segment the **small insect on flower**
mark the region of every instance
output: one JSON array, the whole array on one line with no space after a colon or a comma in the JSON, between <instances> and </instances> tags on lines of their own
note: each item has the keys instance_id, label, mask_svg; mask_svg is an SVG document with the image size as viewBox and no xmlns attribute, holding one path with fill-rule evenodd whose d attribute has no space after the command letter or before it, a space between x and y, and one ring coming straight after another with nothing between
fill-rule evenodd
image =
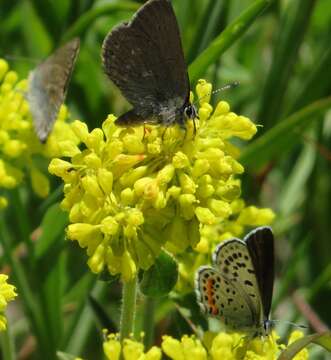
<instances>
[{"instance_id":1,"label":"small insect on flower","mask_svg":"<svg viewBox=\"0 0 331 360\"><path fill-rule=\"evenodd\" d=\"M202 310L215 317L221 319L229 329L246 332L254 337L270 335L271 323L269 319L272 297L274 277L274 237L270 227L259 227L252 231L242 240L235 238L222 242L216 249L213 255L213 267L204 266L199 268L196 275L196 291L199 304Z\"/></svg>"},{"instance_id":2,"label":"small insect on flower","mask_svg":"<svg viewBox=\"0 0 331 360\"><path fill-rule=\"evenodd\" d=\"M106 37L103 43L102 58L105 71L108 76L119 88L128 101L133 105L133 109L118 118L115 123L120 126L134 126L146 123L163 125L167 127L177 123L181 128L186 129L185 122L190 119L198 118L196 109L190 101L190 85L182 47L178 24L170 0L149 0L137 11L130 22L121 24L112 30Z\"/></svg>"},{"instance_id":3,"label":"small insect on flower","mask_svg":"<svg viewBox=\"0 0 331 360\"><path fill-rule=\"evenodd\" d=\"M79 50L80 42L78 38L75 38L57 50L43 62L37 66L35 70L30 73L29 78L29 88L27 97L32 115L36 133L40 141L44 143L52 129L59 112L60 108L64 101L71 76Z\"/></svg>"}]
</instances>

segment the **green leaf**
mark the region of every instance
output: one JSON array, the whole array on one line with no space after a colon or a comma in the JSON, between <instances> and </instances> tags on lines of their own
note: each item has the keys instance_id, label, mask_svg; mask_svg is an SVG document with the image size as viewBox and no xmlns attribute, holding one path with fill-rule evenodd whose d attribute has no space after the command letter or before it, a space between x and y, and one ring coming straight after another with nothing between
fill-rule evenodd
<instances>
[{"instance_id":1,"label":"green leaf","mask_svg":"<svg viewBox=\"0 0 331 360\"><path fill-rule=\"evenodd\" d=\"M64 229L67 223L67 214L60 209L59 204L55 204L49 208L44 217L41 224L42 233L36 244L35 252L37 261L36 266L38 273L39 280L37 283L39 288L38 293L40 297L44 313L44 320L47 324L48 332L49 347L54 349L54 353L58 347L62 334L63 327L62 304L63 291L65 272L65 267L63 250L64 244Z\"/></svg>"},{"instance_id":2,"label":"green leaf","mask_svg":"<svg viewBox=\"0 0 331 360\"><path fill-rule=\"evenodd\" d=\"M174 258L167 253L163 251L156 260L154 264L146 271L142 272L139 280L140 289L144 295L154 297L161 297L167 295L172 289L175 285L177 281L178 275L178 267L177 263Z\"/></svg>"},{"instance_id":3,"label":"green leaf","mask_svg":"<svg viewBox=\"0 0 331 360\"><path fill-rule=\"evenodd\" d=\"M58 351L56 355L59 360L73 360L77 359L77 356L72 355L64 352Z\"/></svg>"},{"instance_id":4,"label":"green leaf","mask_svg":"<svg viewBox=\"0 0 331 360\"><path fill-rule=\"evenodd\" d=\"M286 350L284 350L278 358L278 360L288 360L293 359L294 356L310 344L314 343L323 347L329 352L331 352L331 332L327 332L321 333L317 333L310 335L304 337L297 340L288 346Z\"/></svg>"},{"instance_id":5,"label":"green leaf","mask_svg":"<svg viewBox=\"0 0 331 360\"><path fill-rule=\"evenodd\" d=\"M78 19L66 32L63 37L63 42L67 41L74 37L82 35L90 26L95 20L102 16L112 14L116 12L123 11L135 11L139 8L139 4L135 2L129 1L120 1L122 2L115 3L105 4L101 6L95 7L81 15Z\"/></svg>"},{"instance_id":6,"label":"green leaf","mask_svg":"<svg viewBox=\"0 0 331 360\"><path fill-rule=\"evenodd\" d=\"M49 250L52 245L60 245L57 241L59 237L63 234L65 228L68 222L68 216L65 212L61 210L59 204L55 204L49 208L44 217L41 224L42 233L37 242L35 249L35 253L37 258L44 257Z\"/></svg>"},{"instance_id":7,"label":"green leaf","mask_svg":"<svg viewBox=\"0 0 331 360\"><path fill-rule=\"evenodd\" d=\"M209 65L213 64L230 46L234 44L236 40L242 36L249 27L253 24L256 19L274 0L257 0L221 33L190 65L189 68L190 81L194 83L205 73Z\"/></svg>"},{"instance_id":8,"label":"green leaf","mask_svg":"<svg viewBox=\"0 0 331 360\"><path fill-rule=\"evenodd\" d=\"M293 70L296 63L299 48L304 39L305 32L308 27L309 21L313 13L313 9L316 2L315 0L298 0L289 2L283 20L279 25L279 35L272 58L273 62L270 69L263 92L263 96L258 117L258 121L265 125L265 129L269 129L276 122L278 122L286 92L291 78L294 72Z\"/></svg>"},{"instance_id":9,"label":"green leaf","mask_svg":"<svg viewBox=\"0 0 331 360\"><path fill-rule=\"evenodd\" d=\"M317 101L298 111L282 121L255 141L246 147L240 157L240 161L244 166L255 169L260 168L267 163L278 158L285 153L295 145L302 140L300 133L307 129L314 120L318 119L321 114L331 107L331 96Z\"/></svg>"}]
</instances>

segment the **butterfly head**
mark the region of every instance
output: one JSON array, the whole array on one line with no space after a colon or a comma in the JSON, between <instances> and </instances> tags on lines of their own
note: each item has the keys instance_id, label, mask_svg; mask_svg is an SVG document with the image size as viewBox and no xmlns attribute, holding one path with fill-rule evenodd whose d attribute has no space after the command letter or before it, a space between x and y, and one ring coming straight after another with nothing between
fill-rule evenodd
<instances>
[{"instance_id":1,"label":"butterfly head","mask_svg":"<svg viewBox=\"0 0 331 360\"><path fill-rule=\"evenodd\" d=\"M272 330L274 326L274 322L273 321L269 319L264 319L261 325L260 334L257 334L263 337L266 337L270 335Z\"/></svg>"},{"instance_id":2,"label":"butterfly head","mask_svg":"<svg viewBox=\"0 0 331 360\"><path fill-rule=\"evenodd\" d=\"M198 115L196 107L192 104L188 104L184 109L184 113L185 117L186 120L190 119L194 120L195 118L199 118Z\"/></svg>"}]
</instances>

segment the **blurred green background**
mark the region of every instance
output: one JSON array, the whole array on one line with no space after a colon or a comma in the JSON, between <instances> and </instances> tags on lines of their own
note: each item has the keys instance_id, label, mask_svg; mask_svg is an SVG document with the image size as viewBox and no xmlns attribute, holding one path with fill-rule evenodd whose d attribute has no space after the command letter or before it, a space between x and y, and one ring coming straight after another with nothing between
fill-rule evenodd
<instances>
[{"instance_id":1,"label":"blurred green background","mask_svg":"<svg viewBox=\"0 0 331 360\"><path fill-rule=\"evenodd\" d=\"M248 0L172 0L180 27L185 53L193 88L197 79L204 78L212 82L215 89L234 81L240 81L239 87L214 95L214 103L221 99L229 101L234 112L248 116L260 126L258 133L248 146L243 147L241 162L247 167L243 179L243 197L248 203L271 208L278 214L274 225L277 241L277 279L274 300L274 318L299 322L304 318L311 320L315 332L331 325L331 235L331 112L327 112L331 105L331 0L252 1ZM81 38L81 50L68 92L67 103L73 116L87 123L90 130L100 126L109 113L120 114L129 106L116 87L107 79L102 70L100 52L103 39L112 27L122 21L129 19L144 1L50 0L3 0L0 4L0 56L9 59L11 65L23 78L38 63L64 42L75 36ZM82 301L78 314L63 334L59 333L57 321L49 314L44 318L50 322L53 344L69 352L86 355L89 347L96 358L96 341L100 347L101 341L96 334L91 313ZM79 278L81 295L93 287L93 293L99 302L107 304L110 296L100 284L95 285L93 276L86 273L85 260L78 247L68 244L72 276L67 285L73 293ZM49 203L60 198L61 194L58 190L50 201L40 205L35 198L28 205L31 216L31 228L37 227ZM158 332L177 332L181 326L191 331L177 315L173 315L177 325L172 320L165 324L162 315L169 310L169 306L160 307L156 320L160 320ZM221 32L246 11L255 7L259 9L249 21L239 23L222 37ZM90 327L78 328L83 316L89 319ZM115 310L120 293L113 291L111 295ZM324 358L323 353L315 348L312 353L314 359ZM69 309L71 292L67 291L66 302ZM45 279L33 279L33 284ZM308 310L304 306L308 304L312 307Z\"/></svg>"}]
</instances>

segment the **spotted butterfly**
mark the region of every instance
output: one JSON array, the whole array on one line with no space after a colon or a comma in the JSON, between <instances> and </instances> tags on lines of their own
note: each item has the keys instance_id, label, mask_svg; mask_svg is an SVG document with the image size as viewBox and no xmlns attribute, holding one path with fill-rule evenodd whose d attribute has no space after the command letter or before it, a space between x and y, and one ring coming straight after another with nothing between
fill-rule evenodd
<instances>
[{"instance_id":1,"label":"spotted butterfly","mask_svg":"<svg viewBox=\"0 0 331 360\"><path fill-rule=\"evenodd\" d=\"M242 240L235 238L222 242L216 249L213 255L213 267L205 266L199 268L196 274L196 290L198 302L202 310L211 316L221 319L228 329L245 332L257 336L266 336L270 333L271 323L269 319L272 297L274 277L274 237L270 227L259 227L252 231Z\"/></svg>"}]
</instances>

